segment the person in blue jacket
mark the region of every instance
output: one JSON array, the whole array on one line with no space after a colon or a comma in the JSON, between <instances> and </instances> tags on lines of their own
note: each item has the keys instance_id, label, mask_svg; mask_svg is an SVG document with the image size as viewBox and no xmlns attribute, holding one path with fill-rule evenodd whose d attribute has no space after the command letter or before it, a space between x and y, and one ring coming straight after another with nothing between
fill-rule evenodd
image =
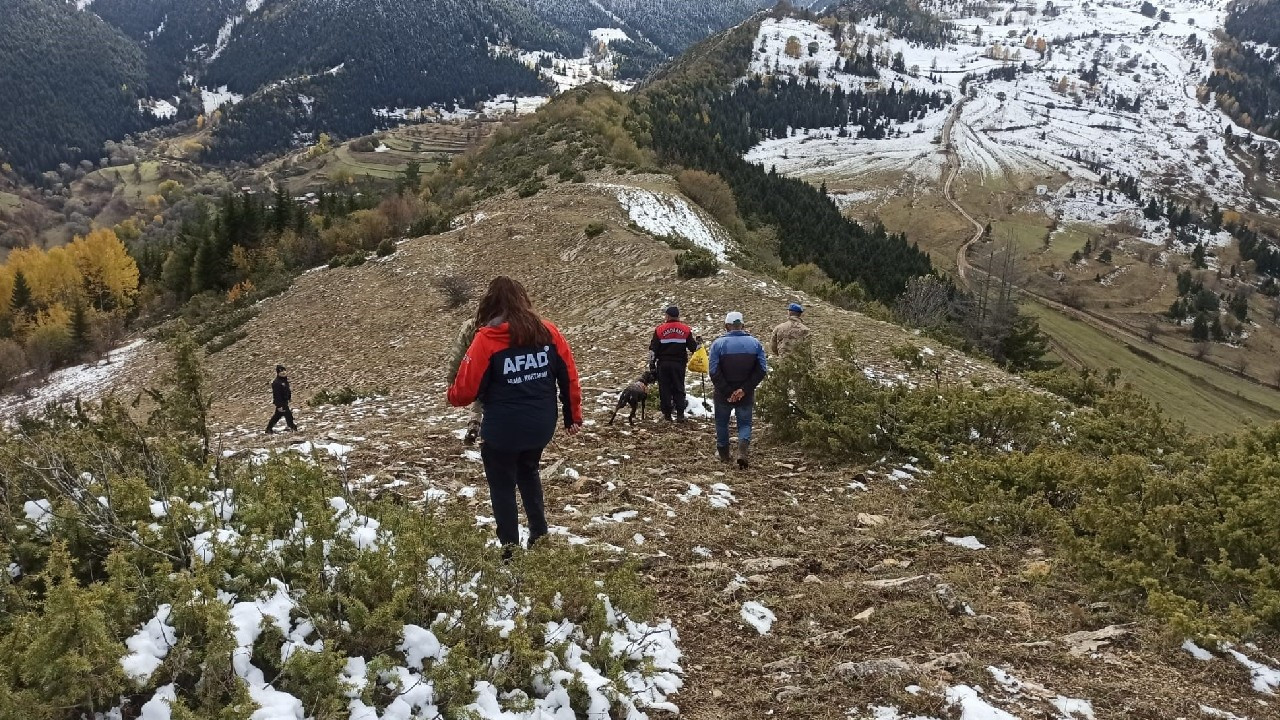
<instances>
[{"instance_id":1,"label":"person in blue jacket","mask_svg":"<svg viewBox=\"0 0 1280 720\"><path fill-rule=\"evenodd\" d=\"M755 390L767 373L767 362L763 344L744 329L744 319L742 313L734 311L727 314L725 320L726 333L714 341L709 352L709 370L714 389L714 412L718 455L721 462L730 463L729 436L729 421L731 412L736 418L738 441L738 467L744 470L748 468Z\"/></svg>"}]
</instances>

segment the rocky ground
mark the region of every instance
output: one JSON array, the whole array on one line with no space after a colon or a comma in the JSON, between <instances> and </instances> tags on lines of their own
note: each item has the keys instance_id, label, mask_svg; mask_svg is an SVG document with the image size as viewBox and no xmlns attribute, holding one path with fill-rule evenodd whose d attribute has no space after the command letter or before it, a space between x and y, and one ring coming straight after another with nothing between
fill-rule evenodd
<instances>
[{"instance_id":1,"label":"rocky ground","mask_svg":"<svg viewBox=\"0 0 1280 720\"><path fill-rule=\"evenodd\" d=\"M1200 661L1152 628L1137 625L1086 595L1071 573L1034 547L982 547L981 539L948 538L949 528L923 510L928 475L904 458L856 467L828 467L772 442L763 423L752 469L733 471L715 462L712 428L704 413L683 427L651 419L635 427L606 425L616 391L643 371L649 331L667 302L677 302L696 329L710 338L727 310L741 310L758 335L782 318L795 292L734 267L705 280L677 281L671 249L630 225L613 195L587 186L560 185L526 200L500 199L483 206L452 233L406 241L395 255L355 268L315 271L300 278L288 293L263 303L244 340L208 358L219 452L230 455L293 450L313 451L344 473L353 487L492 522L478 454L458 440L465 414L445 404L445 357L456 328L474 305L449 309L435 282L448 275L463 276L479 289L493 275L505 272L526 281L540 310L559 324L574 347L584 386L587 426L577 438L558 436L545 454L544 477L555 541L590 545L604 564L635 555L656 594L656 612L675 619L685 653L686 687L676 699L684 715L693 719L735 717L1187 718L1212 716L1202 706L1249 718L1280 717L1270 697L1255 691L1257 673L1226 657ZM840 332L857 337L860 363L873 376L925 383L935 379L907 376L889 349L908 341L931 344L902 329L799 296L822 349ZM290 366L301 433L266 436L260 430L271 411L268 386L276 362ZM945 382L990 385L1017 382L989 365L937 346ZM147 345L129 360L123 386L145 384L160 364L156 348ZM313 393L346 386L379 392L349 405L306 407ZM605 221L608 231L591 240L582 232L588 221Z\"/></svg>"}]
</instances>

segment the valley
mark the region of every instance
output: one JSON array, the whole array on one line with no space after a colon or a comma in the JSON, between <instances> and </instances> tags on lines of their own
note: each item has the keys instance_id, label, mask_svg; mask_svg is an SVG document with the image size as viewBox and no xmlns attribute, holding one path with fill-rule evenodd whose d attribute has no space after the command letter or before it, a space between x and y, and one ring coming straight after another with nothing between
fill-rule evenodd
<instances>
[{"instance_id":1,"label":"valley","mask_svg":"<svg viewBox=\"0 0 1280 720\"><path fill-rule=\"evenodd\" d=\"M1225 116L1206 93L1205 83L1212 70L1215 31L1226 19L1226 3L1172 3L1147 17L1136 3L1054 3L1044 11L1005 3L977 13L944 4L929 7L956 29L953 41L937 45L895 36L874 12L851 23L841 36L847 48L837 54L829 27L794 21L762 26L752 71L798 77L807 73L825 84L941 88L964 100L900 128L885 140L841 136L837 128L797 129L791 137L764 140L746 158L824 186L849 214L907 231L972 288L971 266L1007 253L1016 256L1015 281L1028 299L1053 313L1080 316L1140 358L1152 351L1176 353L1196 369L1179 385L1194 384L1197 377L1236 375L1262 399L1269 419L1280 406L1280 367L1273 362L1280 337L1272 321L1274 298L1254 291L1266 274L1251 275L1228 232L1185 232L1160 216L1147 211L1140 197L1149 193L1197 208L1231 208L1265 227L1272 227L1273 189L1256 181L1255 156L1276 148L1273 140L1252 134ZM1199 343L1190 338L1188 321L1169 322L1168 309L1179 296L1175 276L1186 270L1209 274L1218 292L1250 295L1247 327L1228 343ZM1043 323L1068 363L1100 355L1085 333L1068 331L1072 322ZM1209 432L1217 427L1174 392L1161 399L1159 388L1147 386L1170 412ZM866 48L891 67L872 80L846 74L842 65ZM779 46L793 36L810 51L792 59ZM1116 192L1116 179L1137 178L1128 198ZM1260 408L1239 401L1233 414L1253 418ZM1198 245L1208 257L1198 272L1193 255Z\"/></svg>"}]
</instances>

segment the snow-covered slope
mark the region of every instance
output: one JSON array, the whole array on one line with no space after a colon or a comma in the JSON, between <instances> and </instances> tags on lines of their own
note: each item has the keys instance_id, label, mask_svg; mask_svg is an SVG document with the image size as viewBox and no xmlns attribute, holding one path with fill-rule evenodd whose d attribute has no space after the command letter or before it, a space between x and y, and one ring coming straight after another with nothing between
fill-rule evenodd
<instances>
[{"instance_id":1,"label":"snow-covered slope","mask_svg":"<svg viewBox=\"0 0 1280 720\"><path fill-rule=\"evenodd\" d=\"M963 172L978 183L1010 174L1045 177L1062 174L1090 186L1104 174L1137 176L1143 191L1205 197L1229 205L1248 200L1243 175L1227 154L1227 131L1239 138L1250 134L1230 121L1199 88L1212 70L1212 53L1227 10L1228 0L1175 0L1158 4L1168 19L1141 14L1142 0L1061 0L1051 16L1034 4L997 3L981 6L936 1L923 3L954 25L954 42L931 48L892 35L875 16L844 27L840 49L829 26L797 19L768 19L761 25L750 72L802 76L816 64L819 83L871 90L892 86L950 90L967 100L960 106L953 133ZM776 166L780 172L836 181L883 173L908 173L934 183L944 162L938 144L951 107L902 128L903 136L877 140L838 137L834 128L768 141L753 149L747 159ZM888 67L881 67L878 81L841 72L847 56L869 51ZM802 51L789 57L786 46L794 39ZM989 72L1002 69L1013 77L988 77Z\"/></svg>"}]
</instances>

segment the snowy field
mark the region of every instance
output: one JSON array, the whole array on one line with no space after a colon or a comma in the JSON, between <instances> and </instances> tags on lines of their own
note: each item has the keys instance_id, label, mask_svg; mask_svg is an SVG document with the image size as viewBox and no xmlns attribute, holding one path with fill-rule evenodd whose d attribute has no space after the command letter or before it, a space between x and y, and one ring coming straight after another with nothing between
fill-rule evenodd
<instances>
[{"instance_id":1,"label":"snowy field","mask_svg":"<svg viewBox=\"0 0 1280 720\"><path fill-rule=\"evenodd\" d=\"M964 176L976 183L1012 176L1076 181L1087 186L1099 182L1102 173L1136 176L1144 190L1184 194L1189 186L1209 200L1233 206L1249 200L1242 174L1226 153L1226 129L1238 137L1250 136L1196 91L1211 72L1215 35L1226 17L1227 0L1177 0L1156 5L1170 14L1166 22L1140 14L1141 0L1062 0L1054 17L1008 2L983 7L981 16L965 16L967 5L934 0L924 3L956 27L957 43L933 49L892 36L874 17L845 28L843 50L826 27L799 19L765 20L756 41L750 73L801 75L816 64L819 83L871 90L888 87L949 91L959 98L962 79L969 75L968 94L952 132ZM858 178L902 172L936 184L945 161L938 144L950 108L898 128L902 136L876 140L836 137L836 127L765 142L750 151L746 158L792 175L855 184ZM901 53L906 74L882 68L879 81L843 73L843 62L854 50L886 57ZM987 80L987 70L1025 64L1031 69L1012 80ZM793 37L800 43L799 57L790 57L784 50ZM1074 208L1075 219L1100 220L1096 213ZM1096 67L1098 79L1092 84L1083 76ZM1056 204L1049 197L1050 210L1068 211Z\"/></svg>"},{"instance_id":2,"label":"snowy field","mask_svg":"<svg viewBox=\"0 0 1280 720\"><path fill-rule=\"evenodd\" d=\"M610 49L610 43L617 41L626 41L630 39L626 32L618 28L598 28L591 31L592 44L585 48L581 57L567 58L557 53L542 51L521 51L509 48L493 48L494 52L513 55L529 68L537 70L541 76L554 85L556 94L592 82L602 82L617 91L624 92L634 87L635 83L618 81L616 77L617 59Z\"/></svg>"},{"instance_id":3,"label":"snowy field","mask_svg":"<svg viewBox=\"0 0 1280 720\"><path fill-rule=\"evenodd\" d=\"M645 231L659 237L678 237L710 251L723 261L730 241L725 231L713 220L707 218L679 195L630 186L600 183L594 186L615 194L619 202L628 213L630 220Z\"/></svg>"},{"instance_id":4,"label":"snowy field","mask_svg":"<svg viewBox=\"0 0 1280 720\"><path fill-rule=\"evenodd\" d=\"M24 395L7 395L0 397L0 419L10 421L23 415L38 413L51 404L58 404L71 401L77 398L94 399L104 394L113 386L132 360L146 344L144 340L139 339L110 352L105 359L98 362L63 369L53 372L43 384Z\"/></svg>"}]
</instances>

